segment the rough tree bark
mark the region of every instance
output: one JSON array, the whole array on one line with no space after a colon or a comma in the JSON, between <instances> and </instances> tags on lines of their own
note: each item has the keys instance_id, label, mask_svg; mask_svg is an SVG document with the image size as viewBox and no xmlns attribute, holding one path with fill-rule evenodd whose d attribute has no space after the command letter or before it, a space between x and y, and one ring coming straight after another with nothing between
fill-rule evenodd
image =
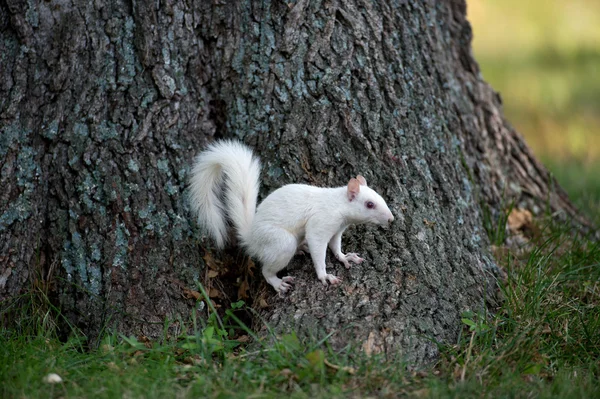
<instances>
[{"instance_id":1,"label":"rough tree bark","mask_svg":"<svg viewBox=\"0 0 600 399\"><path fill-rule=\"evenodd\" d=\"M207 274L205 249L211 246L199 236L185 204L186 178L192 157L208 142L218 137L238 137L254 147L264 162L261 196L291 181L335 187L360 172L385 197L398 220L390 232L364 226L347 232L343 247L361 253L368 261L348 271L329 258L327 266L345 281L339 288L320 287L308 258L297 258L288 270L298 281L292 293L283 300L262 289L269 306L260 311L265 320L278 331L296 330L302 333L335 332L329 340L337 348L354 341L370 352L399 353L414 363L434 358L437 348L429 339L452 341L457 337L462 310L479 310L497 304L496 277L499 271L490 253L482 218L482 205L499 215L507 197L538 213L545 207L586 224L502 115L499 96L482 80L470 49L471 32L463 0L422 2L350 0L310 1L133 1L89 2L4 0L0 2L0 157L2 164L0 175L0 298L5 304L34 285L45 284L65 317L93 339L105 328L153 337L161 335L164 318L187 320L195 302L184 294Z\"/></svg>"}]
</instances>

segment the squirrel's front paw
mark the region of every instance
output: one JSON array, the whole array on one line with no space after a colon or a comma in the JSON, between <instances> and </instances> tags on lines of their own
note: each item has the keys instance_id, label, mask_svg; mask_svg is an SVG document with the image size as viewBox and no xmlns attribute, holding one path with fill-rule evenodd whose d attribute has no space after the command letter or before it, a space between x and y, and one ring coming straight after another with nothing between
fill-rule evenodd
<instances>
[{"instance_id":1,"label":"squirrel's front paw","mask_svg":"<svg viewBox=\"0 0 600 399\"><path fill-rule=\"evenodd\" d=\"M326 286L328 285L327 281L328 282L332 285L337 285L341 283L341 279L331 274L327 274L322 277L319 277L320 281Z\"/></svg>"},{"instance_id":2,"label":"squirrel's front paw","mask_svg":"<svg viewBox=\"0 0 600 399\"><path fill-rule=\"evenodd\" d=\"M337 257L339 261L343 263L346 268L348 269L351 267L350 262L357 264L363 263L364 259L359 257L357 253L347 253L346 255L342 254L338 256Z\"/></svg>"}]
</instances>

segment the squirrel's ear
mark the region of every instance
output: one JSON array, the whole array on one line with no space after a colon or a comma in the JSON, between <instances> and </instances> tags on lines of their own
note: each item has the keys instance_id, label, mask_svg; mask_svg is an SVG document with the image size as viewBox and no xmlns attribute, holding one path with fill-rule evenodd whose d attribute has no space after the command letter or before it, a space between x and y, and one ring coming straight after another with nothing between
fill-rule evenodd
<instances>
[{"instance_id":1,"label":"squirrel's ear","mask_svg":"<svg viewBox=\"0 0 600 399\"><path fill-rule=\"evenodd\" d=\"M349 201L352 201L359 194L360 190L360 184L358 179L352 178L349 182L347 188L347 193Z\"/></svg>"},{"instance_id":2,"label":"squirrel's ear","mask_svg":"<svg viewBox=\"0 0 600 399\"><path fill-rule=\"evenodd\" d=\"M361 175L359 175L355 178L359 181L360 185L364 186L368 186L367 185L366 179Z\"/></svg>"}]
</instances>

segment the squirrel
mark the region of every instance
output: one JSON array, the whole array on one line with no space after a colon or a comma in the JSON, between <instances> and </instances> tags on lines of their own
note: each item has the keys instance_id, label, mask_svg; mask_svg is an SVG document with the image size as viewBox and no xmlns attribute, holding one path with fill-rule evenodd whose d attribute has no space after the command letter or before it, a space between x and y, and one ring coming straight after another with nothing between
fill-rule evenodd
<instances>
[{"instance_id":1,"label":"squirrel","mask_svg":"<svg viewBox=\"0 0 600 399\"><path fill-rule=\"evenodd\" d=\"M355 178L351 178L346 186L334 188L324 188L301 184L290 184L279 188L267 196L257 208L261 166L259 160L248 147L238 141L222 140L211 144L195 158L190 178L190 203L192 212L197 216L198 223L214 240L218 248L223 248L227 241L228 219L233 226L242 246L250 256L260 261L264 278L278 293L283 294L291 288L293 277L289 276L278 278L276 273L285 268L294 255L306 251L310 253L319 280L325 285L338 285L342 280L326 272L326 251L328 246L339 261L350 269L350 262L360 264L364 260L355 253L343 253L341 247L341 236L349 225L371 223L386 226L395 219L383 198L367 186L365 178L359 175Z\"/></svg>"}]
</instances>

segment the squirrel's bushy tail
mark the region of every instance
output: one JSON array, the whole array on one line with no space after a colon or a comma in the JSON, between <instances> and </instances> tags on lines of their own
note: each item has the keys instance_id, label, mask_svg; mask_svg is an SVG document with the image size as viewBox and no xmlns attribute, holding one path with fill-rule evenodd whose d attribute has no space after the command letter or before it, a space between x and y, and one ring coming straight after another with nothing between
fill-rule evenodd
<instances>
[{"instance_id":1,"label":"squirrel's bushy tail","mask_svg":"<svg viewBox=\"0 0 600 399\"><path fill-rule=\"evenodd\" d=\"M198 222L212 237L219 248L223 247L227 240L227 216L234 226L236 232L242 243L246 242L255 212L259 186L260 163L249 148L237 141L219 141L212 144L204 151L197 156L191 172L190 183L190 201L191 209L197 217Z\"/></svg>"}]
</instances>

